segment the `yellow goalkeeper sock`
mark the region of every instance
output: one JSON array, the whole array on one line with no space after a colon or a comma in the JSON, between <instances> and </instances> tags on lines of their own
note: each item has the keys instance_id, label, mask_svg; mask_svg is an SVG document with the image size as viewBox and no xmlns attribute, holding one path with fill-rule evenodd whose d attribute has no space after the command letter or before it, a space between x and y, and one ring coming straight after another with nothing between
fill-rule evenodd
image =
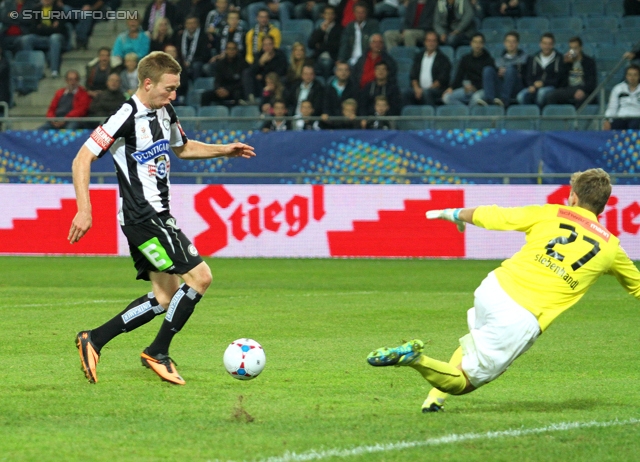
<instances>
[{"instance_id":1,"label":"yellow goalkeeper sock","mask_svg":"<svg viewBox=\"0 0 640 462\"><path fill-rule=\"evenodd\" d=\"M457 395L462 393L466 387L467 382L463 373L456 367L460 362L462 355L461 348L460 351L456 350L450 361L455 362L455 366L450 363L446 363L429 357L423 354L418 357L410 366L417 370L430 384L445 394L450 394Z\"/></svg>"},{"instance_id":2,"label":"yellow goalkeeper sock","mask_svg":"<svg viewBox=\"0 0 640 462\"><path fill-rule=\"evenodd\" d=\"M442 391L434 387L430 391L423 405L423 408L428 408L434 403L441 407L444 406L445 401L449 394ZM449 364L455 367L461 364L463 354L462 353L462 348L458 347L453 354L450 360L449 359Z\"/></svg>"}]
</instances>

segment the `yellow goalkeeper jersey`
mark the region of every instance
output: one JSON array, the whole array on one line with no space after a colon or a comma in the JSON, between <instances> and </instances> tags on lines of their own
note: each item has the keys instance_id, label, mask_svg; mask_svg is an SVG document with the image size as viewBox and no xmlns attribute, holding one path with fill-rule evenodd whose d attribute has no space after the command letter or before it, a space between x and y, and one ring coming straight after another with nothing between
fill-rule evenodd
<instances>
[{"instance_id":1,"label":"yellow goalkeeper jersey","mask_svg":"<svg viewBox=\"0 0 640 462\"><path fill-rule=\"evenodd\" d=\"M495 273L502 288L519 304L534 314L543 332L556 317L579 301L589 288L603 274L612 274L629 293L640 299L640 272L621 247L619 239L598 223L597 218L593 213L583 208L558 205L549 205L506 208L494 205L477 207L472 218L475 225L492 230L512 230L526 232L526 243L516 254L502 263Z\"/></svg>"}]
</instances>

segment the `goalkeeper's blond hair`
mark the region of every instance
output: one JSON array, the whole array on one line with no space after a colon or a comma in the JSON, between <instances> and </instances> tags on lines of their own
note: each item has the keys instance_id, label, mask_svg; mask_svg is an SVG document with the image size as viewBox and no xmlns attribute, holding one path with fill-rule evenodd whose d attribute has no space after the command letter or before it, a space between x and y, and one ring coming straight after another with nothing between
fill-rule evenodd
<instances>
[{"instance_id":1,"label":"goalkeeper's blond hair","mask_svg":"<svg viewBox=\"0 0 640 462\"><path fill-rule=\"evenodd\" d=\"M590 169L583 172L577 172L572 175L570 182L573 192L578 196L578 205L591 211L597 215L602 213L611 194L612 188L609 174L600 168L595 169Z\"/></svg>"}]
</instances>

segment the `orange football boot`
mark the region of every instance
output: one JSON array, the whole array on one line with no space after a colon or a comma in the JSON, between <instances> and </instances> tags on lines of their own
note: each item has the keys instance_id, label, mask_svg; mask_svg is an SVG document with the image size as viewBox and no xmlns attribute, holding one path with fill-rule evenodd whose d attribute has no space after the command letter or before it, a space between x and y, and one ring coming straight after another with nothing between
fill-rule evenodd
<instances>
[{"instance_id":1,"label":"orange football boot","mask_svg":"<svg viewBox=\"0 0 640 462\"><path fill-rule=\"evenodd\" d=\"M141 352L141 359L142 365L153 370L163 381L178 385L184 385L186 382L179 374L175 367L175 364L168 355L160 354L153 356L149 355L146 348L142 354Z\"/></svg>"},{"instance_id":2,"label":"orange football boot","mask_svg":"<svg viewBox=\"0 0 640 462\"><path fill-rule=\"evenodd\" d=\"M76 345L78 349L81 362L81 368L90 383L97 383L96 367L100 357L100 353L95 348L91 341L91 331L80 331L76 337Z\"/></svg>"}]
</instances>

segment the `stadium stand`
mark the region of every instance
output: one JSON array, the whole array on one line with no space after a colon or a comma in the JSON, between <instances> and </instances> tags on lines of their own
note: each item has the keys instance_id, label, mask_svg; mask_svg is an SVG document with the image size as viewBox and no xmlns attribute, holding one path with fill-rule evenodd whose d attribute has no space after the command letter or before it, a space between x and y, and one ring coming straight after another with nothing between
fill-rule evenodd
<instances>
[{"instance_id":1,"label":"stadium stand","mask_svg":"<svg viewBox=\"0 0 640 462\"><path fill-rule=\"evenodd\" d=\"M435 129L441 129L445 130L452 129L465 129L466 118L469 114L469 108L465 105L445 105L443 106L438 106L436 110L436 116L456 117L456 120L436 120L432 127Z\"/></svg>"},{"instance_id":2,"label":"stadium stand","mask_svg":"<svg viewBox=\"0 0 640 462\"><path fill-rule=\"evenodd\" d=\"M180 124L184 130L196 130L196 123L197 122L183 119L189 117L194 117L197 115L195 107L190 106L176 106L175 108L176 114L180 120Z\"/></svg>"},{"instance_id":3,"label":"stadium stand","mask_svg":"<svg viewBox=\"0 0 640 462\"><path fill-rule=\"evenodd\" d=\"M225 106L206 106L198 108L198 117L212 117L229 118L229 109ZM199 128L202 130L209 130L216 131L228 129L227 120L199 120Z\"/></svg>"},{"instance_id":4,"label":"stadium stand","mask_svg":"<svg viewBox=\"0 0 640 462\"><path fill-rule=\"evenodd\" d=\"M521 130L538 130L538 118L540 114L540 110L538 106L534 104L525 104L523 105L513 105L509 106L506 112L506 116L523 117L519 119L509 120L508 119L504 121L504 129Z\"/></svg>"},{"instance_id":5,"label":"stadium stand","mask_svg":"<svg viewBox=\"0 0 640 462\"><path fill-rule=\"evenodd\" d=\"M539 125L539 129L543 131L562 130L569 131L575 129L575 122L576 110L573 105L565 104L549 104L544 107L542 111L542 116L566 116L568 119L548 119L550 120L541 119Z\"/></svg>"},{"instance_id":6,"label":"stadium stand","mask_svg":"<svg viewBox=\"0 0 640 462\"><path fill-rule=\"evenodd\" d=\"M435 111L434 107L425 105L408 105L403 107L401 114L403 116L423 116L430 117L435 116ZM432 128L432 122L429 120L402 120L397 123L397 128L401 130L424 130Z\"/></svg>"}]
</instances>

